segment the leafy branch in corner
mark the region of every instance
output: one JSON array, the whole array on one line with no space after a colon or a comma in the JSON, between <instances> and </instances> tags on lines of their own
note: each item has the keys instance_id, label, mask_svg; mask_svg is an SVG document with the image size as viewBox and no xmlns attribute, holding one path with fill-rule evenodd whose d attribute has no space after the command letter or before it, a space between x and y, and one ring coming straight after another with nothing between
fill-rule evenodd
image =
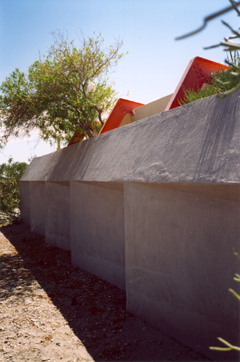
<instances>
[{"instance_id":1,"label":"leafy branch in corner","mask_svg":"<svg viewBox=\"0 0 240 362\"><path fill-rule=\"evenodd\" d=\"M225 86L229 89L225 91L220 95L223 97L228 95L240 88L240 68L238 64L234 64L233 60L226 59L225 62L227 64L231 67L231 74L233 78L227 82L217 81L223 86ZM240 43L232 40L233 39L240 38L240 32L232 28L229 24L222 20L223 25L224 25L231 31L233 35L229 37L225 37L223 41L218 44L203 48L205 49L209 49L218 47L223 46L225 51L229 52L231 57L232 52L240 51ZM229 0L231 5L228 7L208 16L204 18L203 25L196 30L182 36L176 38L176 40L180 40L189 37L198 33L204 29L209 21L210 21L234 9L239 17L240 16L240 12L238 8L240 6L240 2L237 2L233 0Z\"/></svg>"},{"instance_id":2,"label":"leafy branch in corner","mask_svg":"<svg viewBox=\"0 0 240 362\"><path fill-rule=\"evenodd\" d=\"M232 350L240 352L240 347L233 345L228 342L222 338L218 337L218 339L221 343L225 345L227 347L210 347L209 346L210 350L223 351L232 351ZM239 302L240 300L240 295L234 291L234 290L230 288L229 291ZM235 274L235 276L233 279L238 282L240 282L240 276L239 274ZM234 255L240 259L240 254L239 254L236 252L234 252Z\"/></svg>"}]
</instances>

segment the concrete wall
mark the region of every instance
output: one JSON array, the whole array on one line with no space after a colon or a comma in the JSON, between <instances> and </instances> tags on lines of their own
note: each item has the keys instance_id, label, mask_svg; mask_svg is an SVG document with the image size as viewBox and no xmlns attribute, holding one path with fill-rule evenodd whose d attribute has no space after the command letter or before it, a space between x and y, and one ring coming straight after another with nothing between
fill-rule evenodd
<instances>
[{"instance_id":1,"label":"concrete wall","mask_svg":"<svg viewBox=\"0 0 240 362\"><path fill-rule=\"evenodd\" d=\"M122 183L91 183L71 182L71 240L72 260L73 264L82 268L116 285L125 291L125 254L124 231L123 194L123 187Z\"/></svg>"},{"instance_id":2,"label":"concrete wall","mask_svg":"<svg viewBox=\"0 0 240 362\"><path fill-rule=\"evenodd\" d=\"M29 226L30 226L30 186L30 182L28 181L24 182L20 182L20 194L21 196L20 201L21 219L23 223Z\"/></svg>"},{"instance_id":3,"label":"concrete wall","mask_svg":"<svg viewBox=\"0 0 240 362\"><path fill-rule=\"evenodd\" d=\"M34 230L45 235L48 242L71 250L73 263L103 278L125 290L128 310L188 345L214 358L234 360L230 353L221 354L209 352L208 345L216 345L218 335L239 345L239 302L227 292L230 287L240 292L238 284L233 281L234 274L239 271L239 261L233 254L233 247L239 253L240 221L240 108L239 91L223 99L213 96L139 121L39 158L34 159L21 180L21 209L24 222L29 223Z\"/></svg>"},{"instance_id":4,"label":"concrete wall","mask_svg":"<svg viewBox=\"0 0 240 362\"><path fill-rule=\"evenodd\" d=\"M30 216L30 226L31 230L42 235L45 235L45 221L47 205L46 206L45 191L45 183L40 181L41 182L30 182L29 185L29 194Z\"/></svg>"},{"instance_id":5,"label":"concrete wall","mask_svg":"<svg viewBox=\"0 0 240 362\"><path fill-rule=\"evenodd\" d=\"M51 245L60 247L67 250L71 250L70 220L70 191L69 182L62 182L58 183L54 182L46 182L45 185L46 190L45 191L46 201L47 205L46 210L46 223L45 234L46 242Z\"/></svg>"},{"instance_id":6,"label":"concrete wall","mask_svg":"<svg viewBox=\"0 0 240 362\"><path fill-rule=\"evenodd\" d=\"M236 290L237 286L232 277L239 268L239 261L233 254L233 250L239 250L240 224L240 203L229 200L222 200L206 197L207 190L212 197L210 187L205 187L202 193L202 185L193 185L191 194L186 191L186 184L175 189L174 185L170 188L165 188L160 185L131 183L126 183L124 187L125 199L126 286L127 294L127 307L129 311L158 328L164 331L201 352L209 355L209 346L218 344L215 336L219 336L239 345L239 302L228 293L228 288L232 287ZM231 193L231 186L225 186L226 190L225 194ZM226 355L227 359L234 356Z\"/></svg>"}]
</instances>

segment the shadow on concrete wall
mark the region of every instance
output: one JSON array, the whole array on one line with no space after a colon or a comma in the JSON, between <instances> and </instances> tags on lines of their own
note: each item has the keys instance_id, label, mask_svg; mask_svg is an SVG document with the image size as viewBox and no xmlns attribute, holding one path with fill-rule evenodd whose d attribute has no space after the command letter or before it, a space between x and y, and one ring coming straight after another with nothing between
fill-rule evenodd
<instances>
[{"instance_id":1,"label":"shadow on concrete wall","mask_svg":"<svg viewBox=\"0 0 240 362\"><path fill-rule=\"evenodd\" d=\"M1 273L0 279L2 283L1 298L7 298L15 293L17 299L27 294L34 292L34 285L37 281L48 295L53 303L60 311L76 335L84 344L88 351L95 361L110 361L114 360L129 361L163 361L167 360L176 361L191 361L198 360L205 361L210 360L205 357L136 318L131 313L127 312L125 307L126 301L124 292L111 284L91 274L71 265L71 257L70 252L44 243L44 237L30 232L26 226L20 225L2 228L1 231L16 249L19 254L15 253L11 255L0 257Z\"/></svg>"},{"instance_id":2,"label":"shadow on concrete wall","mask_svg":"<svg viewBox=\"0 0 240 362\"><path fill-rule=\"evenodd\" d=\"M221 173L227 168L231 168L231 159L225 157L226 153L229 152L232 139L233 139L236 123L237 123L239 110L232 98L228 97L224 103L219 99L220 102L216 102L213 107L209 109L208 117L209 120L206 126L205 136L203 138L203 143L200 155L197 163L193 181L196 180L201 180L202 175L214 173L217 180L228 175ZM227 167L226 162L230 163Z\"/></svg>"}]
</instances>

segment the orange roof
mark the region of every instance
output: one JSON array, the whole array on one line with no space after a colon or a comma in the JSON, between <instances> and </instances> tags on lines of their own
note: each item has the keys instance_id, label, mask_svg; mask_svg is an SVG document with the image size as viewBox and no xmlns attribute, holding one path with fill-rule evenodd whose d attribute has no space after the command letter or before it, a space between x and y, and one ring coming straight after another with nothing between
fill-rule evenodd
<instances>
[{"instance_id":1,"label":"orange roof","mask_svg":"<svg viewBox=\"0 0 240 362\"><path fill-rule=\"evenodd\" d=\"M133 114L132 110L144 105L144 104L128 100L121 98L119 98L109 116L99 133L101 134L117 128L119 127L124 117L127 113L133 115Z\"/></svg>"},{"instance_id":2,"label":"orange roof","mask_svg":"<svg viewBox=\"0 0 240 362\"><path fill-rule=\"evenodd\" d=\"M211 75L211 73L215 73L224 70L229 69L229 67L225 65L203 58L199 57L194 57L189 63L184 73L173 94L165 110L165 111L179 106L179 100L183 99L185 95L184 91L189 89L193 89L196 91L198 87L201 88L204 83L208 80Z\"/></svg>"}]
</instances>

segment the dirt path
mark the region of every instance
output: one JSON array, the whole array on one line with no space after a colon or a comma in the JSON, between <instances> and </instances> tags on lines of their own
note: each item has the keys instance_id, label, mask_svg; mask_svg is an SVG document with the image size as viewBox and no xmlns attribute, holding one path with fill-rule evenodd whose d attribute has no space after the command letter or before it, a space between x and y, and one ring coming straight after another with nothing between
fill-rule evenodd
<instances>
[{"instance_id":1,"label":"dirt path","mask_svg":"<svg viewBox=\"0 0 240 362\"><path fill-rule=\"evenodd\" d=\"M125 304L125 293L109 283L93 275L71 265L70 258L70 252L46 245L42 236L31 233L23 224L1 227L0 239L0 361L72 361L199 361L207 361L208 359L138 319L126 311Z\"/></svg>"}]
</instances>

